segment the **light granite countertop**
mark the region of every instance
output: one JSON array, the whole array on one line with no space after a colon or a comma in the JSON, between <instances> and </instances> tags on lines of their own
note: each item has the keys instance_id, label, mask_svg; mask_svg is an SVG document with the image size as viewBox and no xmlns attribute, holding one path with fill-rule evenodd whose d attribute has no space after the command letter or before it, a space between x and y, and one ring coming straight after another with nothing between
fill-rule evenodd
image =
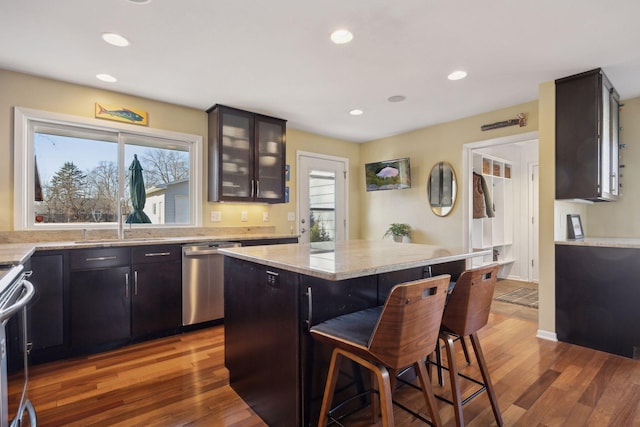
<instances>
[{"instance_id":1,"label":"light granite countertop","mask_svg":"<svg viewBox=\"0 0 640 427\"><path fill-rule=\"evenodd\" d=\"M35 251L52 250L61 250L81 248L93 248L116 247L137 246L148 245L193 243L209 241L213 242L218 241L237 241L293 238L298 236L269 234L261 235L255 235L240 234L236 235L196 236L168 237L153 237L118 239L109 239L78 241L60 241L40 242L18 243L8 243L0 244L0 265L11 265L22 264L30 258Z\"/></svg>"},{"instance_id":2,"label":"light granite countertop","mask_svg":"<svg viewBox=\"0 0 640 427\"><path fill-rule=\"evenodd\" d=\"M584 239L572 240L559 240L555 242L556 244L563 245L586 246L620 248L640 248L640 238L603 237L585 237Z\"/></svg>"},{"instance_id":3,"label":"light granite countertop","mask_svg":"<svg viewBox=\"0 0 640 427\"><path fill-rule=\"evenodd\" d=\"M430 245L385 241L350 240L333 243L329 242L322 242L315 244L291 244L267 246L229 248L220 249L219 252L228 256L259 264L334 281L436 264L482 256L491 255L491 250L477 251Z\"/></svg>"}]
</instances>

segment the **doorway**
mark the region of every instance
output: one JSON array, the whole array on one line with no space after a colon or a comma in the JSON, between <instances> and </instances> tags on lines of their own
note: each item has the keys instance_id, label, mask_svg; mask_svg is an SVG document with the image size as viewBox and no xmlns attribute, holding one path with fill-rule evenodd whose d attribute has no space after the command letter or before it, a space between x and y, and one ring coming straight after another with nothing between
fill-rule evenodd
<instances>
[{"instance_id":1,"label":"doorway","mask_svg":"<svg viewBox=\"0 0 640 427\"><path fill-rule=\"evenodd\" d=\"M531 178L538 161L538 132L522 134L464 144L463 155L464 182L469 184L462 185L465 234L469 248L493 249L493 256L483 258L482 263L498 262L501 266L499 278L530 282L538 282L537 250L539 237L537 229L538 215L537 210L538 203L537 174ZM493 200L495 218L473 218L473 193L472 184L474 172L484 177Z\"/></svg>"},{"instance_id":2,"label":"doorway","mask_svg":"<svg viewBox=\"0 0 640 427\"><path fill-rule=\"evenodd\" d=\"M348 235L348 173L348 159L306 152L297 152L297 178L298 188L297 201L299 242L304 243L345 240Z\"/></svg>"},{"instance_id":3,"label":"doorway","mask_svg":"<svg viewBox=\"0 0 640 427\"><path fill-rule=\"evenodd\" d=\"M531 220L529 231L530 238L529 243L529 254L531 261L529 265L529 282L539 283L539 254L539 242L538 238L539 234L539 164L536 162L529 164L529 176L532 178L529 182L529 193L530 197L529 204L529 216Z\"/></svg>"}]
</instances>

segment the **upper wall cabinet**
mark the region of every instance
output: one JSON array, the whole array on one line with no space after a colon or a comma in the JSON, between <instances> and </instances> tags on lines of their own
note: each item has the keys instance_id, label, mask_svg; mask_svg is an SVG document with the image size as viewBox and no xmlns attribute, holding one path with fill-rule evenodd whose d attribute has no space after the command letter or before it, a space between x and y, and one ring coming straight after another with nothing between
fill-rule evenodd
<instances>
[{"instance_id":1,"label":"upper wall cabinet","mask_svg":"<svg viewBox=\"0 0 640 427\"><path fill-rule=\"evenodd\" d=\"M208 201L223 201L281 203L285 202L285 149L286 121L221 105L216 105L207 111L209 119L208 156L209 187L208 194Z\"/></svg>"},{"instance_id":2,"label":"upper wall cabinet","mask_svg":"<svg viewBox=\"0 0 640 427\"><path fill-rule=\"evenodd\" d=\"M556 199L584 199L594 201L614 201L618 199L620 187L619 178L619 96L601 69L596 69L590 71L556 80Z\"/></svg>"}]
</instances>

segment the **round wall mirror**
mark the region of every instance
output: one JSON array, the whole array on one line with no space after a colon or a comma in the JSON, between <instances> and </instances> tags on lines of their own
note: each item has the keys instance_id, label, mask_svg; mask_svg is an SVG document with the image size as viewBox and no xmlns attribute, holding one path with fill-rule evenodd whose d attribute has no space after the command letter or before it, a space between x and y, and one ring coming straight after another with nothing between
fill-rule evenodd
<instances>
[{"instance_id":1,"label":"round wall mirror","mask_svg":"<svg viewBox=\"0 0 640 427\"><path fill-rule=\"evenodd\" d=\"M435 215L443 217L450 213L455 203L457 191L457 185L455 173L451 165L447 162L437 162L431 170L427 190L427 194L432 211Z\"/></svg>"}]
</instances>

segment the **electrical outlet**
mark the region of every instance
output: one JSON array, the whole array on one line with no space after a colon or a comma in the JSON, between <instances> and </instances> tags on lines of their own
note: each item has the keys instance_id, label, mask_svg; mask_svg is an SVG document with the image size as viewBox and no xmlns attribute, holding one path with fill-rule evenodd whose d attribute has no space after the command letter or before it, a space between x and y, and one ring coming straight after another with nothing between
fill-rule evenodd
<instances>
[{"instance_id":1,"label":"electrical outlet","mask_svg":"<svg viewBox=\"0 0 640 427\"><path fill-rule=\"evenodd\" d=\"M287 216L287 220L290 221L295 221L295 212L288 212Z\"/></svg>"},{"instance_id":2,"label":"electrical outlet","mask_svg":"<svg viewBox=\"0 0 640 427\"><path fill-rule=\"evenodd\" d=\"M210 214L210 221L213 222L220 222L222 218L221 217L221 211L211 211Z\"/></svg>"},{"instance_id":3,"label":"electrical outlet","mask_svg":"<svg viewBox=\"0 0 640 427\"><path fill-rule=\"evenodd\" d=\"M248 216L247 211L242 211L241 214L241 221L244 222L248 221Z\"/></svg>"},{"instance_id":4,"label":"electrical outlet","mask_svg":"<svg viewBox=\"0 0 640 427\"><path fill-rule=\"evenodd\" d=\"M263 222L268 222L269 220L269 212L263 212Z\"/></svg>"}]
</instances>

